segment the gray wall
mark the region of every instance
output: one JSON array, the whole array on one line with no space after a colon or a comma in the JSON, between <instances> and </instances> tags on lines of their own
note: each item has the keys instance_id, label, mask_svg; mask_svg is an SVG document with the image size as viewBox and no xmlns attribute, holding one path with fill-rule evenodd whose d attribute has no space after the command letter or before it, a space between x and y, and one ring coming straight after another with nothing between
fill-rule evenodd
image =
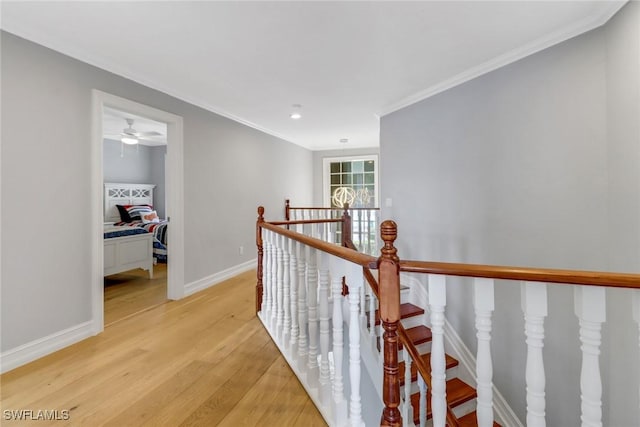
<instances>
[{"instance_id":1,"label":"gray wall","mask_svg":"<svg viewBox=\"0 0 640 427\"><path fill-rule=\"evenodd\" d=\"M379 147L372 147L370 148L344 149L345 150L321 150L313 152L313 206L327 206L323 199L323 158L356 156L363 155L379 155ZM301 204L296 201L292 200L292 205L301 206Z\"/></svg>"},{"instance_id":2,"label":"gray wall","mask_svg":"<svg viewBox=\"0 0 640 427\"><path fill-rule=\"evenodd\" d=\"M138 84L3 32L1 36L2 165L2 252L1 351L7 350L90 320L91 312L91 188L91 89L98 89L184 117L185 283L190 283L255 258L255 230L256 206L264 203L268 215L279 212L286 196L310 204L312 187L312 155L309 151ZM238 255L238 246L245 246L245 255Z\"/></svg>"},{"instance_id":3,"label":"gray wall","mask_svg":"<svg viewBox=\"0 0 640 427\"><path fill-rule=\"evenodd\" d=\"M382 200L392 197L393 207L383 209L383 218L394 218L399 224L399 252L400 258L579 269L639 271L640 219L639 93L639 3L627 4L607 25L382 118L381 124ZM547 377L547 423L554 426L579 426L579 384L580 356L577 320L573 312L573 288L550 285L544 354ZM604 425L628 427L638 425L638 340L627 291L609 291L609 321L602 331L605 335L601 364L604 381ZM495 383L521 419L525 419L524 367L526 350L518 284L497 282L492 349ZM447 318L474 353L476 349L470 281L449 280Z\"/></svg>"},{"instance_id":4,"label":"gray wall","mask_svg":"<svg viewBox=\"0 0 640 427\"><path fill-rule=\"evenodd\" d=\"M121 156L121 142L113 140L105 139L103 146L103 170L104 182L147 184L155 184L154 193L154 207L160 217L165 219L165 173L164 175L166 146L148 146L139 144L134 146L124 144L124 157Z\"/></svg>"}]
</instances>

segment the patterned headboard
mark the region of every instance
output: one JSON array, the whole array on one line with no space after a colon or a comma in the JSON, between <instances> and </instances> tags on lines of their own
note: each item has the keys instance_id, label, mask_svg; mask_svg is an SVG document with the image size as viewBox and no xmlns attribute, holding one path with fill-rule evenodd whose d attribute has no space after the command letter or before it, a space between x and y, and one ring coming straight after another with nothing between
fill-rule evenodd
<instances>
[{"instance_id":1,"label":"patterned headboard","mask_svg":"<svg viewBox=\"0 0 640 427\"><path fill-rule=\"evenodd\" d=\"M142 204L153 205L153 190L156 186L152 184L109 183L104 183L104 222L116 222L120 221L120 216L116 205L140 205Z\"/></svg>"}]
</instances>

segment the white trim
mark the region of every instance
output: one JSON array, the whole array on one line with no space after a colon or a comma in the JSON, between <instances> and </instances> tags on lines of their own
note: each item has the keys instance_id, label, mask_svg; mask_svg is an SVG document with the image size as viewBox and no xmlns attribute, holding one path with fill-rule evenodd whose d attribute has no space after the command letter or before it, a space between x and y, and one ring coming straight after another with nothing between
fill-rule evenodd
<instances>
[{"instance_id":1,"label":"white trim","mask_svg":"<svg viewBox=\"0 0 640 427\"><path fill-rule=\"evenodd\" d=\"M87 338L93 335L93 325L91 321L88 321L39 339L32 341L9 350L0 354L0 373L4 373L71 345Z\"/></svg>"},{"instance_id":2,"label":"white trim","mask_svg":"<svg viewBox=\"0 0 640 427\"><path fill-rule=\"evenodd\" d=\"M208 288L235 276L237 275L256 268L257 264L257 259L253 259L240 264L203 278L187 284L185 286L185 296L188 296L200 291Z\"/></svg>"},{"instance_id":3,"label":"white trim","mask_svg":"<svg viewBox=\"0 0 640 427\"><path fill-rule=\"evenodd\" d=\"M476 378L473 374L475 371L476 359L463 342L459 335L455 331L451 324L445 318L444 333L447 344L451 346L452 351L452 355L458 359L460 367L471 377ZM505 399L493 383L493 403L496 419L501 425L512 427L524 427L524 426L508 404ZM472 384L475 386L475 379Z\"/></svg>"},{"instance_id":4,"label":"white trim","mask_svg":"<svg viewBox=\"0 0 640 427\"><path fill-rule=\"evenodd\" d=\"M611 1L601 13L595 16L589 16L576 24L540 38L528 44L496 57L476 66L470 68L452 77L385 107L380 112L378 117L384 116L457 86L485 74L524 58L605 24L627 1Z\"/></svg>"},{"instance_id":5,"label":"white trim","mask_svg":"<svg viewBox=\"0 0 640 427\"><path fill-rule=\"evenodd\" d=\"M167 123L167 159L168 166L165 171L167 209L167 215L172 220L168 230L168 240L172 242L168 249L168 273L167 294L169 299L178 299L184 297L184 228L183 175L184 171L183 160L183 121L182 117L120 97L94 89L92 93L92 132L91 136L92 182L92 314L93 335L104 331L103 273L104 251L102 235L103 231L103 148L102 123L103 107L110 107L161 122Z\"/></svg>"},{"instance_id":6,"label":"white trim","mask_svg":"<svg viewBox=\"0 0 640 427\"><path fill-rule=\"evenodd\" d=\"M379 154L364 154L362 155L339 156L331 157L323 157L323 167L322 171L323 177L323 203L327 206L331 206L329 187L330 189L330 163L337 161L356 161L361 160L365 161L374 160L374 184L376 191L376 202L375 207L380 207L379 174Z\"/></svg>"}]
</instances>

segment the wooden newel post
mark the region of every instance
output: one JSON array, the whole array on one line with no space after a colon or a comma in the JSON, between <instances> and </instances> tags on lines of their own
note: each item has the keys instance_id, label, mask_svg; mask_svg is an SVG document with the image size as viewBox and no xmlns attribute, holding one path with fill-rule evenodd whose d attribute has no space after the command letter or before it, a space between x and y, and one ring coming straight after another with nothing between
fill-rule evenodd
<instances>
[{"instance_id":1,"label":"wooden newel post","mask_svg":"<svg viewBox=\"0 0 640 427\"><path fill-rule=\"evenodd\" d=\"M349 207L349 203L344 203L344 211L342 217L342 230L341 243L343 247L347 247L347 243L352 241L352 224L351 217L348 211Z\"/></svg>"},{"instance_id":2,"label":"wooden newel post","mask_svg":"<svg viewBox=\"0 0 640 427\"><path fill-rule=\"evenodd\" d=\"M263 292L263 251L262 228L262 223L264 223L264 206L259 206L257 211L258 213L258 217L256 225L256 242L258 254L257 261L257 273L256 296L256 313L261 311Z\"/></svg>"},{"instance_id":3,"label":"wooden newel post","mask_svg":"<svg viewBox=\"0 0 640 427\"><path fill-rule=\"evenodd\" d=\"M380 318L384 332L383 336L384 344L383 401L385 406L382 413L381 426L389 426L398 427L402 426L402 418L398 407L400 403L400 384L398 364L398 336L397 331L400 318L400 296L399 259L397 255L397 250L394 246L394 242L397 236L397 226L395 222L388 220L381 223L381 237L384 243L378 263L380 294Z\"/></svg>"}]
</instances>

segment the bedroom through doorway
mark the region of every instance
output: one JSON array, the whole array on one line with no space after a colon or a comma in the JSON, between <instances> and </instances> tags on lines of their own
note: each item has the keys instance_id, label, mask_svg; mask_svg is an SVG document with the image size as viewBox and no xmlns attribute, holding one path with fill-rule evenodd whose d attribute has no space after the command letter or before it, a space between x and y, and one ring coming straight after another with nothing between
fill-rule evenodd
<instances>
[{"instance_id":1,"label":"bedroom through doorway","mask_svg":"<svg viewBox=\"0 0 640 427\"><path fill-rule=\"evenodd\" d=\"M103 147L104 222L104 326L109 325L156 306L167 301L167 247L166 180L165 175L167 148L167 124L114 108L104 107L102 117Z\"/></svg>"},{"instance_id":2,"label":"bedroom through doorway","mask_svg":"<svg viewBox=\"0 0 640 427\"><path fill-rule=\"evenodd\" d=\"M183 186L184 178L183 155L183 120L180 116L94 89L92 93L92 215L94 219L93 246L93 278L91 296L92 328L95 335L102 332L105 326L122 320L170 300L181 299L184 295L184 259Z\"/></svg>"}]
</instances>

